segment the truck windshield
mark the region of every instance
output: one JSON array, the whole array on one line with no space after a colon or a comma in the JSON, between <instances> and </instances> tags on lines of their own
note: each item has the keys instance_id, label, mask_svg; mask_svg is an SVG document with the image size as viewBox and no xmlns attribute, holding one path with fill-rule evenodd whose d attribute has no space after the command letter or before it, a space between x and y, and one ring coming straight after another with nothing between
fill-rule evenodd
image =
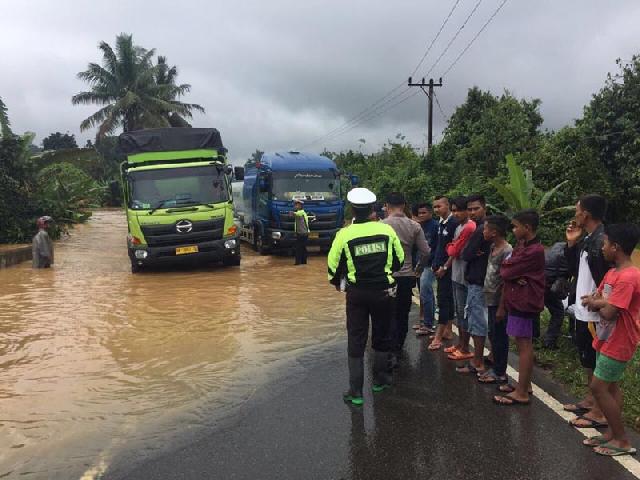
<instances>
[{"instance_id":1,"label":"truck windshield","mask_svg":"<svg viewBox=\"0 0 640 480\"><path fill-rule=\"evenodd\" d=\"M331 171L323 172L273 172L273 183L272 192L274 200L284 200L289 201L298 198L309 200L335 200L340 198L340 182L338 177Z\"/></svg>"},{"instance_id":2,"label":"truck windshield","mask_svg":"<svg viewBox=\"0 0 640 480\"><path fill-rule=\"evenodd\" d=\"M151 170L132 172L128 175L130 189L129 208L138 210L142 209L169 208L181 206L211 204L229 200L225 174L215 166L208 165L200 167L189 167Z\"/></svg>"}]
</instances>

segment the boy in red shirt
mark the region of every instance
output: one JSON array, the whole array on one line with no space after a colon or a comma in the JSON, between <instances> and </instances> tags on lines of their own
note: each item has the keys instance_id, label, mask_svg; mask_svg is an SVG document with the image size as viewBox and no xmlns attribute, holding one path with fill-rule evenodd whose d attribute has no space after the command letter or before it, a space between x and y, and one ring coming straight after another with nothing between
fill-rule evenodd
<instances>
[{"instance_id":1,"label":"boy in red shirt","mask_svg":"<svg viewBox=\"0 0 640 480\"><path fill-rule=\"evenodd\" d=\"M593 447L596 453L608 456L628 455L636 453L636 449L632 447L625 433L622 417L623 394L619 386L627 363L632 359L640 340L640 270L633 266L631 256L640 238L640 231L637 226L630 224L605 225L605 235L602 250L606 260L615 263L615 267L607 272L595 294L582 297L582 304L592 311L599 312L600 320L597 326L597 334L592 343L597 355L596 366L590 386L593 396L607 420L609 426L605 434L586 439L583 444Z\"/></svg>"}]
</instances>

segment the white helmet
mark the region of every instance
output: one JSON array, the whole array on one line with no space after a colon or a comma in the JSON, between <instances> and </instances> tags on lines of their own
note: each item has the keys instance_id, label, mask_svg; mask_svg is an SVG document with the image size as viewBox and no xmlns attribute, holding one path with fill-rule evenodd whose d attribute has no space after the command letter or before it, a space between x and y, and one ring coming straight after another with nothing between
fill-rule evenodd
<instances>
[{"instance_id":1,"label":"white helmet","mask_svg":"<svg viewBox=\"0 0 640 480\"><path fill-rule=\"evenodd\" d=\"M365 206L373 204L376 202L377 198L375 194L366 188L358 187L349 191L347 195L347 199L352 205L357 206Z\"/></svg>"}]
</instances>

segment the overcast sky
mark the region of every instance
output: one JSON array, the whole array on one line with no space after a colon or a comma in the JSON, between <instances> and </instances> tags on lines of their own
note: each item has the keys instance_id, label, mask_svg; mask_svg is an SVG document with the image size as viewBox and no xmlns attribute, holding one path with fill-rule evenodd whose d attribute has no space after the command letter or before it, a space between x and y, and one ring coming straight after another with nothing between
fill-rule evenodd
<instances>
[{"instance_id":1,"label":"overcast sky","mask_svg":"<svg viewBox=\"0 0 640 480\"><path fill-rule=\"evenodd\" d=\"M404 81L416 67L456 0L348 0L290 0L214 1L176 0L87 2L79 0L0 0L0 96L8 106L14 132L35 131L38 144L46 134L57 131L73 133L81 144L95 136L95 130L79 132L79 123L99 107L71 105L71 95L88 88L75 75L90 63L102 60L97 45L102 39L113 45L118 32L132 33L136 44L154 49L179 68L179 81L192 84L192 91L182 100L203 105L208 112L194 116L193 125L218 127L234 161L238 163L255 150L304 149L313 151L361 148L358 138L366 139L365 150L372 151L400 131L416 146L424 146L426 127L426 96L415 88L385 104L347 132L310 145L312 141L336 129ZM443 77L444 86L436 91L444 114L448 116L464 99L468 88L475 85L498 94L507 88L519 97L540 98L546 128L554 129L571 122L604 82L607 72L615 70L615 58L627 59L640 50L637 27L640 23L640 3L636 0L606 2L591 0L510 0L450 72L443 74L503 0L483 0L442 59L431 68L479 0L461 0L415 76ZM436 141L447 119L434 107ZM388 111L384 111L413 92L419 93Z\"/></svg>"}]
</instances>

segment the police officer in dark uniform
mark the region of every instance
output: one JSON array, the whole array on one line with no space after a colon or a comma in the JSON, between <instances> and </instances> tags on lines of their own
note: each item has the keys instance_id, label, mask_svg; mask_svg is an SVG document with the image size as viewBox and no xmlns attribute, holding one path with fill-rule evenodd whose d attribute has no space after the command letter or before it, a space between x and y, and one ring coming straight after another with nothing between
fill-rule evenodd
<instances>
[{"instance_id":1,"label":"police officer in dark uniform","mask_svg":"<svg viewBox=\"0 0 640 480\"><path fill-rule=\"evenodd\" d=\"M343 396L345 402L355 405L363 405L362 391L364 379L364 353L368 336L369 320L371 318L373 358L373 392L380 392L389 387L392 382L387 368L387 363L390 349L390 325L392 320L396 283L392 274L400 269L404 261L404 253L400 240L391 226L370 219L376 197L372 192L364 188L355 188L347 194L347 199L351 204L355 219L353 224L342 229L338 232L329 252L328 261L329 281L339 289L343 278L346 278L346 306L348 341L349 390Z\"/></svg>"}]
</instances>

